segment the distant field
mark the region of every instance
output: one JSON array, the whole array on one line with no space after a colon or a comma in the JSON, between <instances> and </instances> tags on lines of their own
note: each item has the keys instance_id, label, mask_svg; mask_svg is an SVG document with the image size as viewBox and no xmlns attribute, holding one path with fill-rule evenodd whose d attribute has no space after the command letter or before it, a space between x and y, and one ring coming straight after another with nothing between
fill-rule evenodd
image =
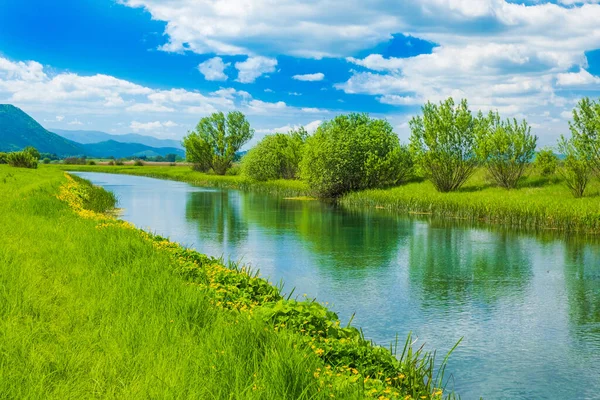
<instances>
[{"instance_id":1,"label":"distant field","mask_svg":"<svg viewBox=\"0 0 600 400\"><path fill-rule=\"evenodd\" d=\"M560 178L544 178L533 173L522 181L518 189L507 190L493 186L487 181L485 171L481 169L457 192L449 193L438 193L429 181L414 181L394 188L362 191L348 194L339 199L340 204L349 207L375 207L408 214L422 214L445 218L489 223L528 229L540 229L599 234L600 230L600 185L596 179L589 186L585 198L575 199ZM263 182L253 182L242 176L219 176L205 174L193 171L188 166L155 166L147 165L142 167L128 166L60 166L69 170L92 171L129 174L184 181L200 185L237 188L247 190L259 190L287 196L310 196L310 189L304 182L295 180L282 180Z\"/></svg>"}]
</instances>

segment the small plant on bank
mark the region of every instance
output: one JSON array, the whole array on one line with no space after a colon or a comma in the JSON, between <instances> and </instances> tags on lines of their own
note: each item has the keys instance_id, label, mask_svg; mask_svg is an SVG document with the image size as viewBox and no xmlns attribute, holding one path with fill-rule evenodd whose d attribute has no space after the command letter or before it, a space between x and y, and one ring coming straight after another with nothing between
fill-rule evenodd
<instances>
[{"instance_id":1,"label":"small plant on bank","mask_svg":"<svg viewBox=\"0 0 600 400\"><path fill-rule=\"evenodd\" d=\"M109 167L110 166L114 166L115 164L115 162L116 161L112 160L108 162Z\"/></svg>"},{"instance_id":2,"label":"small plant on bank","mask_svg":"<svg viewBox=\"0 0 600 400\"><path fill-rule=\"evenodd\" d=\"M524 119L519 125L516 119L501 121L499 114L490 112L487 118L479 125L476 154L486 168L492 179L498 185L507 189L515 188L529 165L534 155L538 137L531 134L531 128Z\"/></svg>"},{"instance_id":3,"label":"small plant on bank","mask_svg":"<svg viewBox=\"0 0 600 400\"><path fill-rule=\"evenodd\" d=\"M144 164L142 160L141 160L138 159L134 161L134 166L144 166Z\"/></svg>"},{"instance_id":4,"label":"small plant on bank","mask_svg":"<svg viewBox=\"0 0 600 400\"><path fill-rule=\"evenodd\" d=\"M114 164L117 166L123 166L124 164L123 160L116 160Z\"/></svg>"},{"instance_id":5,"label":"small plant on bank","mask_svg":"<svg viewBox=\"0 0 600 400\"><path fill-rule=\"evenodd\" d=\"M304 147L302 160L300 164L301 176L308 184L313 192L320 197L333 198L352 191L390 186L402 182L412 174L412 160L407 149L401 146L398 137L393 131L392 127L386 120L370 118L367 114L350 114L339 116L330 121L325 122L319 127L314 135L308 138Z\"/></svg>"},{"instance_id":6,"label":"small plant on bank","mask_svg":"<svg viewBox=\"0 0 600 400\"><path fill-rule=\"evenodd\" d=\"M215 174L224 175L232 165L237 151L253 137L254 131L242 112L229 112L226 117L222 112L214 113L208 117L202 118L196 126L196 130L188 134L183 140L183 144L186 150L186 156L188 161L194 164L193 169L203 172L213 170Z\"/></svg>"},{"instance_id":7,"label":"small plant on bank","mask_svg":"<svg viewBox=\"0 0 600 400\"><path fill-rule=\"evenodd\" d=\"M8 154L3 152L0 152L0 164L7 164L7 160Z\"/></svg>"},{"instance_id":8,"label":"small plant on bank","mask_svg":"<svg viewBox=\"0 0 600 400\"><path fill-rule=\"evenodd\" d=\"M96 163L94 160L89 160L87 163L87 165L93 166L97 164Z\"/></svg>"},{"instance_id":9,"label":"small plant on bank","mask_svg":"<svg viewBox=\"0 0 600 400\"><path fill-rule=\"evenodd\" d=\"M265 136L261 141L244 156L242 166L244 174L257 181L263 181L279 179L294 179L298 177L299 173L299 166L302 156L302 150L306 141L308 134L304 128L290 131L288 134L277 133Z\"/></svg>"},{"instance_id":10,"label":"small plant on bank","mask_svg":"<svg viewBox=\"0 0 600 400\"><path fill-rule=\"evenodd\" d=\"M18 152L12 152L7 155L7 162L10 166L15 167L36 169L38 166L38 160L29 152L23 151Z\"/></svg>"},{"instance_id":11,"label":"small plant on bank","mask_svg":"<svg viewBox=\"0 0 600 400\"><path fill-rule=\"evenodd\" d=\"M558 158L551 148L546 147L542 149L537 153L536 158L534 164L535 168L539 171L540 175L544 177L549 177L553 176L556 172L558 165Z\"/></svg>"},{"instance_id":12,"label":"small plant on bank","mask_svg":"<svg viewBox=\"0 0 600 400\"><path fill-rule=\"evenodd\" d=\"M43 161L44 164L49 164L51 160L48 158L44 158Z\"/></svg>"},{"instance_id":13,"label":"small plant on bank","mask_svg":"<svg viewBox=\"0 0 600 400\"><path fill-rule=\"evenodd\" d=\"M477 150L477 132L481 124L485 123L485 119L481 113L474 117L469 109L467 100L463 100L457 105L451 97L437 105L429 102L422 107L422 116L414 117L410 122L411 133L410 148L416 163L421 173L431 180L436 189L441 192L449 192L458 190L474 172L478 164Z\"/></svg>"}]
</instances>

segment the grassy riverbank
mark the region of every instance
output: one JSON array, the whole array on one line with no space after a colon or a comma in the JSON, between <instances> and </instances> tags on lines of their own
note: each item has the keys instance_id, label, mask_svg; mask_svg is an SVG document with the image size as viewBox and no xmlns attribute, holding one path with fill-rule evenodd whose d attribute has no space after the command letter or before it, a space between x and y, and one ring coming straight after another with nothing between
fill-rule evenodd
<instances>
[{"instance_id":1,"label":"grassy riverbank","mask_svg":"<svg viewBox=\"0 0 600 400\"><path fill-rule=\"evenodd\" d=\"M587 196L579 199L573 198L567 187L559 178L547 179L533 174L522 182L518 189L507 190L490 185L486 180L484 170L479 170L458 192L446 193L437 192L429 181L411 182L395 188L362 191L348 194L339 199L340 204L349 207L376 207L404 213L429 215L437 217L495 224L525 229L537 229L600 234L600 185L595 181L589 185ZM192 171L189 167L79 166L61 166L70 170L120 173L178 180L203 185L262 191L285 196L301 196L310 195L310 191L304 182L292 180L281 180L265 182L253 182L241 176L215 176Z\"/></svg>"},{"instance_id":2,"label":"grassy riverbank","mask_svg":"<svg viewBox=\"0 0 600 400\"><path fill-rule=\"evenodd\" d=\"M19 169L0 165L0 225L0 393L7 398L203 398L276 399L373 398L441 398L430 357L406 350L398 362L389 351L366 342L355 328L341 327L337 316L317 303L285 299L277 288L237 266L226 267L219 261L142 231L102 213L114 205L113 196L83 180L66 176L57 168Z\"/></svg>"}]
</instances>

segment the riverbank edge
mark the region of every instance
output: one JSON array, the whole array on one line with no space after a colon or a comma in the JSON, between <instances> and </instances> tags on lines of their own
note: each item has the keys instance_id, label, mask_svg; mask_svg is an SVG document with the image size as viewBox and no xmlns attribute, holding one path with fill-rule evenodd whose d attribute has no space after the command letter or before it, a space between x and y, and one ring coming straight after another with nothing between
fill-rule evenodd
<instances>
[{"instance_id":1,"label":"riverbank edge","mask_svg":"<svg viewBox=\"0 0 600 400\"><path fill-rule=\"evenodd\" d=\"M174 270L187 284L196 286L208 294L212 305L226 312L239 313L249 318L257 318L265 323L265 327L279 332L283 330L297 336L298 342L322 360L324 366L313 373L323 390L346 392L359 390L364 398L389 399L430 399L453 398L453 394L444 394L442 390L444 362L435 380L433 374L434 357L419 350L413 353L410 336L398 360L393 350L378 346L364 338L361 331L351 326L342 327L336 314L314 300L306 299L299 301L284 296L280 289L243 266L233 263L226 266L222 261L184 247L163 237L144 231L125 221L120 220L110 213L100 213L84 208L84 202L87 190L83 182L94 190L104 190L81 178L74 179L69 173L65 172L66 183L60 186L58 198L68 204L79 217L96 220L98 229L116 228L133 230L152 244L156 251L166 253L175 266Z\"/></svg>"},{"instance_id":2,"label":"riverbank edge","mask_svg":"<svg viewBox=\"0 0 600 400\"><path fill-rule=\"evenodd\" d=\"M581 199L567 199L564 204L551 204L529 203L524 199L518 201L496 198L505 194L495 194L488 199L475 199L463 193L438 193L431 190L431 193L424 193L404 186L394 188L368 190L346 194L336 202L350 209L382 209L402 214L436 218L496 226L502 226L529 231L548 231L596 235L600 234L600 201L595 210L578 210L574 207ZM240 176L217 176L196 172L187 167L164 167L146 166L142 167L126 166L85 166L61 165L60 168L67 171L98 172L133 175L186 182L197 185L252 191L285 197L305 197L312 198L310 190L304 182L293 180L280 180L264 182L256 182Z\"/></svg>"}]
</instances>

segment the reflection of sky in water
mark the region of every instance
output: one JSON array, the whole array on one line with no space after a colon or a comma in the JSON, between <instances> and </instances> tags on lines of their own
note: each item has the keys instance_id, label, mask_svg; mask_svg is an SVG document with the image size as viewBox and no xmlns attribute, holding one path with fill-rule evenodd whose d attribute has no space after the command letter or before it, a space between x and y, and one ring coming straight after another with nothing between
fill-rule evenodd
<instances>
[{"instance_id":1,"label":"reflection of sky in water","mask_svg":"<svg viewBox=\"0 0 600 400\"><path fill-rule=\"evenodd\" d=\"M286 287L330 303L345 321L356 311L355 324L363 328L367 336L384 345L393 341L397 332L401 340L411 331L428 349L438 349L441 356L462 336L463 341L450 360L449 369L455 376L455 389L464 399L479 398L597 398L600 391L600 247L591 243L557 240L497 230L462 227L386 215L376 212L350 212L322 203L284 200L257 194L195 187L184 183L129 176L81 173L80 175L116 193L124 212L123 219L211 255L241 260L261 270L261 274L274 282L285 281Z\"/></svg>"}]
</instances>

